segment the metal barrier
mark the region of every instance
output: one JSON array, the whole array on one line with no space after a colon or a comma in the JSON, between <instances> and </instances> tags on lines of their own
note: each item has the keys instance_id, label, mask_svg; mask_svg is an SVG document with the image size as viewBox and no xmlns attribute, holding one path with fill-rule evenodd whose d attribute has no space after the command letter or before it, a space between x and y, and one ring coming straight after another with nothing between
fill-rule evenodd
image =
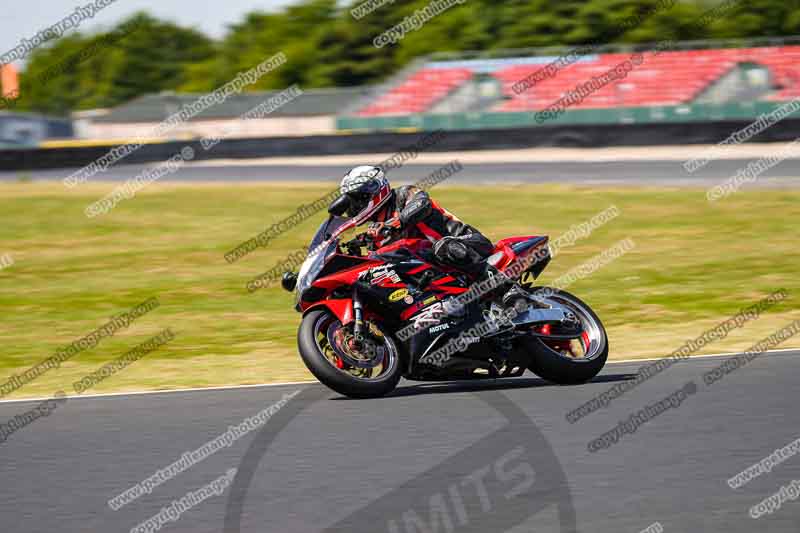
<instances>
[{"instance_id":1,"label":"metal barrier","mask_svg":"<svg viewBox=\"0 0 800 533\"><path fill-rule=\"evenodd\" d=\"M449 131L435 144L425 150L432 152L465 151L492 149L517 149L547 146L590 147L694 144L713 144L721 141L735 131L751 124L752 120L740 120L647 123L547 125L521 128L461 129ZM125 164L158 162L167 160L188 145L194 148L197 160L214 159L292 156L309 156L393 153L408 149L427 135L424 131L402 132L357 133L345 135L222 140L212 151L206 152L198 141L179 141L145 145L124 160ZM0 150L0 171L82 167L105 155L111 147L90 146L85 147ZM773 142L795 140L800 129L800 119L786 118L752 138L751 142Z\"/></svg>"}]
</instances>

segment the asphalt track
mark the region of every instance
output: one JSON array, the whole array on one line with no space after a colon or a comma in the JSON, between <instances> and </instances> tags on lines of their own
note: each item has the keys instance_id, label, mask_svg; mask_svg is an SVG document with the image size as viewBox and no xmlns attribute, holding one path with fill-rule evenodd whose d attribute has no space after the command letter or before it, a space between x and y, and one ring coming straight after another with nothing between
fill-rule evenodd
<instances>
[{"instance_id":1,"label":"asphalt track","mask_svg":"<svg viewBox=\"0 0 800 533\"><path fill-rule=\"evenodd\" d=\"M787 501L775 512L757 519L748 516L749 508L800 476L800 457L791 458L735 491L725 481L800 436L797 400L800 395L800 350L763 355L709 387L701 377L726 358L698 358L676 364L610 403L608 407L570 424L564 414L634 373L641 363L609 364L593 383L559 388L532 377L481 383L403 383L391 397L366 401L347 400L317 384L71 399L51 414L14 433L0 447L0 521L5 532L126 532L175 500L221 476L229 468L240 468L233 487L185 512L176 522L164 524L162 531L195 533L229 531L296 533L327 531L374 532L441 531L524 531L639 532L658 521L666 532L796 532L800 518L800 501ZM263 426L120 509L112 512L107 500L290 393L301 390ZM634 412L668 396L692 380L698 391L608 448L591 454L586 445ZM7 419L35 405L27 402L0 403L0 418Z\"/></svg>"},{"instance_id":2,"label":"asphalt track","mask_svg":"<svg viewBox=\"0 0 800 533\"><path fill-rule=\"evenodd\" d=\"M464 164L464 169L452 177L447 183L552 183L628 185L637 186L690 186L707 187L715 185L735 175L738 170L746 167L753 159L728 159L716 161L691 175L687 174L679 161L539 162ZM179 182L214 182L237 181L248 182L329 181L335 185L348 169L345 165L262 165L242 163L228 167L221 166L187 165L170 175L163 177L160 181ZM800 159L787 159L775 167L766 171L755 183L745 184L743 188L800 188ZM400 182L414 182L437 170L442 165L409 163L398 169L392 170L390 176ZM16 181L23 175L34 180L62 180L75 170L61 170L19 172L0 171L0 181ZM90 181L122 181L135 177L145 169L148 165L120 165L94 177Z\"/></svg>"}]
</instances>

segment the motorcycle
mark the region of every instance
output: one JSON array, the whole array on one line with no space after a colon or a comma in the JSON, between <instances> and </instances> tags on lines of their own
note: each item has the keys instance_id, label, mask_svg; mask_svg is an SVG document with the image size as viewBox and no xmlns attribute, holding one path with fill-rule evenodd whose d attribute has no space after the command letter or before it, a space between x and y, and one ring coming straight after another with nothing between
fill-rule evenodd
<instances>
[{"instance_id":1,"label":"motorcycle","mask_svg":"<svg viewBox=\"0 0 800 533\"><path fill-rule=\"evenodd\" d=\"M599 318L585 302L563 290L538 286L534 283L551 259L546 236L510 237L499 241L487 261L487 278L477 282L474 276L435 261L430 241L423 239L396 239L378 248L366 232L342 244L341 234L366 222L357 217L345 217L347 199L341 198L329 206L329 218L323 222L311 241L309 252L298 273L286 272L282 279L283 289L296 294L296 311L303 313L298 333L298 348L305 365L318 380L338 393L355 398L376 398L391 392L401 379L431 381L520 377L527 368L542 379L558 384L579 384L589 381L602 370L608 355L608 336ZM386 227L384 237L393 230Z\"/></svg>"}]
</instances>

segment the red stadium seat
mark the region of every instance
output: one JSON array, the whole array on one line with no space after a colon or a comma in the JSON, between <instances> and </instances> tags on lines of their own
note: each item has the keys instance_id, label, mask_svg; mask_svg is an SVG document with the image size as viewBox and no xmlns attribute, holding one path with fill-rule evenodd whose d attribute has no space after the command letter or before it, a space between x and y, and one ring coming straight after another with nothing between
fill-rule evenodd
<instances>
[{"instance_id":1,"label":"red stadium seat","mask_svg":"<svg viewBox=\"0 0 800 533\"><path fill-rule=\"evenodd\" d=\"M463 68L429 68L418 71L399 85L395 87L359 111L358 115L365 116L388 115L402 115L423 112L436 102L473 76L473 71Z\"/></svg>"},{"instance_id":2,"label":"red stadium seat","mask_svg":"<svg viewBox=\"0 0 800 533\"><path fill-rule=\"evenodd\" d=\"M654 56L646 52L644 62L629 72L626 77L614 81L590 94L571 109L676 105L690 103L735 66L742 63L753 63L762 65L770 71L772 84L778 88L766 98L775 101L787 100L800 96L800 45L734 49L671 51ZM543 80L518 95L513 90L514 84L543 68L547 64L516 64L495 70L492 74L501 84L505 100L495 105L492 111L505 112L534 111L545 109L577 86L608 71L621 62L630 58L629 54L605 54L564 67L555 76ZM360 116L401 115L426 112L435 104L474 76L477 72L464 66L449 68L438 66L422 68L359 111Z\"/></svg>"}]
</instances>

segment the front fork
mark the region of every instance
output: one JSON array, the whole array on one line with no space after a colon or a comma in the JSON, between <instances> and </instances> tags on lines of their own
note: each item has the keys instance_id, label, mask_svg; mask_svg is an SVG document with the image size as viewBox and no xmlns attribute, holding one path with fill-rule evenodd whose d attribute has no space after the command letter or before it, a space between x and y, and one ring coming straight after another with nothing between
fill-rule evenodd
<instances>
[{"instance_id":1,"label":"front fork","mask_svg":"<svg viewBox=\"0 0 800 533\"><path fill-rule=\"evenodd\" d=\"M357 287L354 285L352 298L353 300L354 326L353 328L354 346L357 349L362 349L364 338L364 330L365 326L363 318L363 307Z\"/></svg>"}]
</instances>

